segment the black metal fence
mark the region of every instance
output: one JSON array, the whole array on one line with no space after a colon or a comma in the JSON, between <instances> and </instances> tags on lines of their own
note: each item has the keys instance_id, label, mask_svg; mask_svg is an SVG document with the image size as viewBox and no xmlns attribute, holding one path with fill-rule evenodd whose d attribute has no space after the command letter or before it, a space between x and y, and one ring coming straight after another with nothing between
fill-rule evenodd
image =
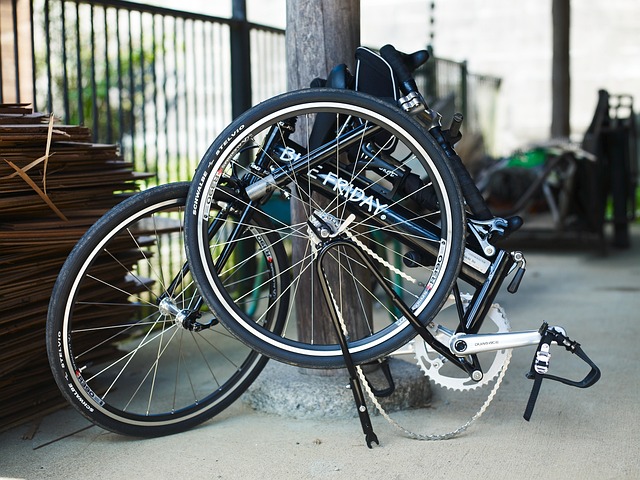
<instances>
[{"instance_id":1,"label":"black metal fence","mask_svg":"<svg viewBox=\"0 0 640 480\"><path fill-rule=\"evenodd\" d=\"M233 18L221 18L117 0L4 0L0 30L3 40L0 52L0 101L31 102L36 110L54 113L65 123L86 125L92 129L94 143L119 143L124 158L134 162L136 170L157 173L151 183L189 179L199 159L215 136L244 109L286 89L286 67L284 31L247 22L243 0L233 1ZM481 131L489 142L493 136L495 99L500 81L468 74L465 64L435 59L420 74L422 86L433 98L454 98L449 106L466 114L465 128Z\"/></svg>"},{"instance_id":2,"label":"black metal fence","mask_svg":"<svg viewBox=\"0 0 640 480\"><path fill-rule=\"evenodd\" d=\"M455 112L461 112L464 116L464 131L476 133L482 135L485 147L489 153L494 153L494 141L496 133L497 103L501 81L498 77L469 73L466 62L458 62L433 56L433 51L431 51L433 58L417 71L416 79L419 87L429 101L438 103L438 109L443 115L445 123L449 121Z\"/></svg>"},{"instance_id":3,"label":"black metal fence","mask_svg":"<svg viewBox=\"0 0 640 480\"><path fill-rule=\"evenodd\" d=\"M118 143L125 158L135 162L136 170L156 172L158 183L189 178L197 162L215 136L240 112L252 104L285 90L284 31L245 22L245 18L227 19L116 0L30 0L28 7L31 41L21 43L19 14L26 14L16 0L12 0L15 29L14 44L19 52L15 56L16 102L32 102L36 110L52 112L64 122L91 126L94 142ZM31 55L31 71L22 67L16 59ZM30 76L31 86L21 76ZM0 90L0 102L7 96Z\"/></svg>"}]
</instances>

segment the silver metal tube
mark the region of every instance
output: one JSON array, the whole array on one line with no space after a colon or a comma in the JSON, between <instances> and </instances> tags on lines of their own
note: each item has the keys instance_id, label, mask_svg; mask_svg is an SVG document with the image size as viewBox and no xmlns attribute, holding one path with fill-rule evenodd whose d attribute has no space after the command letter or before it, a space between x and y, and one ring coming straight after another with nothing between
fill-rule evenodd
<instances>
[{"instance_id":1,"label":"silver metal tube","mask_svg":"<svg viewBox=\"0 0 640 480\"><path fill-rule=\"evenodd\" d=\"M249 198L254 201L258 199L271 192L275 188L276 184L275 180L272 174L265 177L246 187L246 193Z\"/></svg>"}]
</instances>

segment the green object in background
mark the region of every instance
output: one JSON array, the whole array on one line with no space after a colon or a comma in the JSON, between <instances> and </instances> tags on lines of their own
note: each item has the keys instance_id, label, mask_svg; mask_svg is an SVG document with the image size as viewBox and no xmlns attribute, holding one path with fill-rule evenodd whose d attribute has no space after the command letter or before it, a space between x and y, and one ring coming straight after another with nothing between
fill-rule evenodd
<instances>
[{"instance_id":1,"label":"green object in background","mask_svg":"<svg viewBox=\"0 0 640 480\"><path fill-rule=\"evenodd\" d=\"M507 167L514 168L534 168L544 164L547 155L545 149L541 148L537 148L525 152L521 152L511 157L507 163Z\"/></svg>"}]
</instances>

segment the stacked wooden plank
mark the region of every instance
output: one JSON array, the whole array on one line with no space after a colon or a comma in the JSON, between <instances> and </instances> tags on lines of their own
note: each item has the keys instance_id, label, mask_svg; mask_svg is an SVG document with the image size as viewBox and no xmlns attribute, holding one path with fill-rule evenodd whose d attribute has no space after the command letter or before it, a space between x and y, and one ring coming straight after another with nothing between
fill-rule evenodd
<instances>
[{"instance_id":1,"label":"stacked wooden plank","mask_svg":"<svg viewBox=\"0 0 640 480\"><path fill-rule=\"evenodd\" d=\"M52 379L47 360L45 342L45 322L50 294L58 273L68 254L82 234L107 210L136 189L136 181L145 175L133 173L132 164L123 160L116 146L90 143L90 130L84 127L54 124L50 116L33 112L25 105L0 105L0 313L0 431L60 407L64 403Z\"/></svg>"}]
</instances>

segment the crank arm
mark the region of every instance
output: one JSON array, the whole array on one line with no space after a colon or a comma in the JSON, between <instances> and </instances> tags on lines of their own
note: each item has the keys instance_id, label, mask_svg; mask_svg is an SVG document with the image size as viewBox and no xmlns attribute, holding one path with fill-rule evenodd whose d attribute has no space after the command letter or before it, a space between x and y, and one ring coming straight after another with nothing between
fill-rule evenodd
<instances>
[{"instance_id":1,"label":"crank arm","mask_svg":"<svg viewBox=\"0 0 640 480\"><path fill-rule=\"evenodd\" d=\"M449 345L451 352L458 356L463 356L481 353L527 346L536 345L540 342L541 336L539 330L530 330L532 331L514 332L507 332L491 334L467 334L461 333L452 336Z\"/></svg>"}]
</instances>

